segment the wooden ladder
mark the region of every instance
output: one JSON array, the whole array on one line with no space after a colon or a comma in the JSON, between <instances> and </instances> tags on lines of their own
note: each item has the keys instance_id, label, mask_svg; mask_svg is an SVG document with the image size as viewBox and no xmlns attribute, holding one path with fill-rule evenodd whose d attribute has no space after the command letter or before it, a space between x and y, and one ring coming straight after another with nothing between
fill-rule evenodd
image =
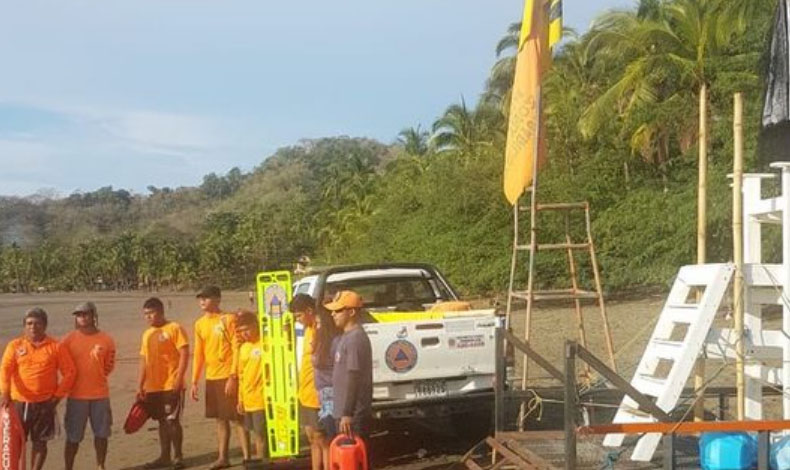
<instances>
[{"instance_id":1,"label":"wooden ladder","mask_svg":"<svg viewBox=\"0 0 790 470\"><path fill-rule=\"evenodd\" d=\"M524 332L524 339L529 342L533 309L536 301L572 300L575 310L580 344L584 347L588 347L582 311L582 300L589 299L596 301L601 317L609 364L612 369L616 371L615 354L605 306L597 260L591 230L590 208L588 202L538 204L533 200L530 207L514 206L514 237L506 311L507 325L508 329L515 299L526 301L526 312ZM539 290L534 288L536 275L535 258L538 253L550 251L564 251L567 255L570 284L568 288ZM565 239L558 243L539 243L537 235L537 222L539 212L563 212L565 217ZM574 255L576 251L585 251L589 254L594 283L594 290L584 290L579 285L577 265ZM570 231L570 218L573 211L583 211L584 215L586 234L585 240L581 242L573 242ZM529 254L527 286L525 290L514 289L514 285L519 255L525 251ZM530 244L524 244L519 241L519 212L530 212ZM529 378L526 355L524 355L521 382L522 389L526 389ZM523 420L519 419L519 430L523 429Z\"/></svg>"}]
</instances>

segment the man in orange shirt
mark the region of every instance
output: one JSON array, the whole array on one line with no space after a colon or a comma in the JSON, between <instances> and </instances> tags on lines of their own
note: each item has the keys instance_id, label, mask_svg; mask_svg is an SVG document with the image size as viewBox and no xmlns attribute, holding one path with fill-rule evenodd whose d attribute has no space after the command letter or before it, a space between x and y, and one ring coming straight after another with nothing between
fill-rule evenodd
<instances>
[{"instance_id":1,"label":"man in orange shirt","mask_svg":"<svg viewBox=\"0 0 790 470\"><path fill-rule=\"evenodd\" d=\"M47 457L47 441L53 439L55 432L55 409L60 400L68 394L73 385L75 377L75 365L67 350L46 334L47 314L43 309L36 307L27 311L24 318L24 335L9 342L4 352L0 366L0 389L2 393L2 406L13 404L23 424L24 430L32 442L31 457L31 470L41 470ZM58 382L58 372L62 376Z\"/></svg>"},{"instance_id":2,"label":"man in orange shirt","mask_svg":"<svg viewBox=\"0 0 790 470\"><path fill-rule=\"evenodd\" d=\"M191 396L194 401L198 401L198 384L205 366L206 377L205 388L205 417L216 419L218 442L218 459L208 468L212 470L230 467L228 454L230 431L230 423L233 422L237 430L244 459L249 459L249 441L248 434L243 427L237 409L237 395L238 379L237 374L238 342L235 330L235 314L225 314L220 310L221 292L217 286L207 286L196 295L203 315L195 322L194 329L195 350L193 360Z\"/></svg>"},{"instance_id":3,"label":"man in orange shirt","mask_svg":"<svg viewBox=\"0 0 790 470\"><path fill-rule=\"evenodd\" d=\"M68 334L60 343L67 349L75 363L77 373L75 382L67 400L65 417L66 443L64 455L66 470L72 470L77 452L84 435L86 424L89 419L93 433L97 466L99 470L104 470L109 438L111 432L112 418L107 377L114 369L116 349L113 339L107 334L97 329L98 320L96 307L93 302L86 302L76 306L73 312L75 320L75 330Z\"/></svg>"},{"instance_id":4,"label":"man in orange shirt","mask_svg":"<svg viewBox=\"0 0 790 470\"><path fill-rule=\"evenodd\" d=\"M142 400L150 417L159 421L160 457L145 465L145 469L168 468L180 469L184 467L182 449L183 433L180 420L184 399L184 378L188 362L188 341L186 333L180 325L165 318L164 306L160 299L153 297L146 300L143 305L143 314L149 327L143 334L140 352L141 358L139 371L137 397ZM171 461L171 445L174 453Z\"/></svg>"}]
</instances>

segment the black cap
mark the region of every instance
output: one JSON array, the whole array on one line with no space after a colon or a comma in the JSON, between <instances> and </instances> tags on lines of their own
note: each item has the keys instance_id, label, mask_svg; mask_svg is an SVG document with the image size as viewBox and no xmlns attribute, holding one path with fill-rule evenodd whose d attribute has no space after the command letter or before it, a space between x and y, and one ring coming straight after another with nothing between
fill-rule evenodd
<instances>
[{"instance_id":1,"label":"black cap","mask_svg":"<svg viewBox=\"0 0 790 470\"><path fill-rule=\"evenodd\" d=\"M72 314L77 315L75 314L82 313L89 313L95 316L97 314L97 310L95 304L89 301L90 302L84 302L78 305L73 309Z\"/></svg>"},{"instance_id":2,"label":"black cap","mask_svg":"<svg viewBox=\"0 0 790 470\"><path fill-rule=\"evenodd\" d=\"M201 289L196 295L197 298L221 298L221 292L220 288L216 286L210 285L211 286L206 286Z\"/></svg>"}]
</instances>

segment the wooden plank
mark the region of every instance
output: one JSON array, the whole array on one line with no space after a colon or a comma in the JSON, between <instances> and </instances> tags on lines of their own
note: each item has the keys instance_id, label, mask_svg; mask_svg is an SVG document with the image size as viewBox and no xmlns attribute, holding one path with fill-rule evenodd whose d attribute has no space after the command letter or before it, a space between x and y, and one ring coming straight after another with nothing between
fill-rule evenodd
<instances>
[{"instance_id":1,"label":"wooden plank","mask_svg":"<svg viewBox=\"0 0 790 470\"><path fill-rule=\"evenodd\" d=\"M537 210L564 210L585 209L589 206L587 202L581 202L577 203L547 203L537 204Z\"/></svg>"},{"instance_id":2,"label":"wooden plank","mask_svg":"<svg viewBox=\"0 0 790 470\"><path fill-rule=\"evenodd\" d=\"M611 424L579 427L576 431L580 434L603 434L614 433L633 434L656 433L694 434L702 432L723 432L744 431L749 432L790 430L790 420L754 421L748 420L746 421L719 421L685 422L637 423L615 423Z\"/></svg>"},{"instance_id":3,"label":"wooden plank","mask_svg":"<svg viewBox=\"0 0 790 470\"><path fill-rule=\"evenodd\" d=\"M506 331L505 336L506 340L512 344L517 349L528 356L539 366L553 377L563 383L564 383L564 375L547 360L541 355L532 349L529 344L519 339L511 333Z\"/></svg>"},{"instance_id":4,"label":"wooden plank","mask_svg":"<svg viewBox=\"0 0 790 470\"><path fill-rule=\"evenodd\" d=\"M508 449L512 449L516 446L518 450L512 450L517 454L525 456L530 462L534 462L539 469L546 470L559 470L554 466L549 463L549 462L530 450L523 446L519 446L516 442L509 440L504 443Z\"/></svg>"},{"instance_id":5,"label":"wooden plank","mask_svg":"<svg viewBox=\"0 0 790 470\"><path fill-rule=\"evenodd\" d=\"M589 248L589 243L554 243L552 244L537 244L537 251L548 250L585 250Z\"/></svg>"},{"instance_id":6,"label":"wooden plank","mask_svg":"<svg viewBox=\"0 0 790 470\"><path fill-rule=\"evenodd\" d=\"M496 328L495 333L495 380L494 384L495 412L494 418L495 424L494 428L497 433L505 429L505 400L504 400L506 376L505 350L504 343L504 332L503 328Z\"/></svg>"},{"instance_id":7,"label":"wooden plank","mask_svg":"<svg viewBox=\"0 0 790 470\"><path fill-rule=\"evenodd\" d=\"M484 469L480 466L470 458L465 460L464 461L464 465L471 470L482 470Z\"/></svg>"},{"instance_id":8,"label":"wooden plank","mask_svg":"<svg viewBox=\"0 0 790 470\"><path fill-rule=\"evenodd\" d=\"M591 353L583 347L577 345L577 353L579 358L589 364L607 380L635 401L641 410L651 414L656 419L663 422L672 421L669 415L663 410L654 404L652 400L640 392L627 381L617 374Z\"/></svg>"},{"instance_id":9,"label":"wooden plank","mask_svg":"<svg viewBox=\"0 0 790 470\"><path fill-rule=\"evenodd\" d=\"M486 440L487 444L493 449L514 464L521 468L526 469L547 470L555 468L533 453L526 450L521 447L518 454L505 445L492 437L488 437ZM519 455L525 453L530 454L531 455Z\"/></svg>"}]
</instances>

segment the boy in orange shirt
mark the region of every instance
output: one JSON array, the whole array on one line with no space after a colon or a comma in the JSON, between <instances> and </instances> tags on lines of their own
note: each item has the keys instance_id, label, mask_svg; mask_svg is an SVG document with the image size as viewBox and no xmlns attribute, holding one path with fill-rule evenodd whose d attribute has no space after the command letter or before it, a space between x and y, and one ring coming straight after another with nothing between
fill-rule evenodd
<instances>
[{"instance_id":1,"label":"boy in orange shirt","mask_svg":"<svg viewBox=\"0 0 790 470\"><path fill-rule=\"evenodd\" d=\"M53 439L55 432L55 409L60 400L67 396L73 385L75 377L75 367L72 359L67 350L46 334L47 314L42 308L35 307L27 311L24 318L24 334L8 343L0 364L0 389L2 393L2 407L13 404L21 420L26 434L32 442L31 449L31 470L41 470L47 457L47 441ZM59 372L61 376L60 383L58 379Z\"/></svg>"},{"instance_id":2,"label":"boy in orange shirt","mask_svg":"<svg viewBox=\"0 0 790 470\"><path fill-rule=\"evenodd\" d=\"M146 300L143 306L143 314L150 327L142 335L141 356L137 397L143 401L149 416L159 422L159 434L161 453L157 459L145 465L145 469L166 468L184 468L182 450L183 433L180 420L184 399L184 378L188 362L188 341L186 333L180 325L165 318L164 306L160 299L153 297ZM171 461L171 445L174 455Z\"/></svg>"},{"instance_id":3,"label":"boy in orange shirt","mask_svg":"<svg viewBox=\"0 0 790 470\"><path fill-rule=\"evenodd\" d=\"M66 470L73 470L74 460L84 435L86 424L89 419L93 433L97 466L99 470L104 470L109 438L111 432L112 418L107 377L114 369L116 349L112 338L97 328L97 311L94 302L86 302L76 306L73 312L75 320L75 330L68 334L60 343L69 352L76 365L76 380L67 400L65 417L66 441L64 456Z\"/></svg>"},{"instance_id":4,"label":"boy in orange shirt","mask_svg":"<svg viewBox=\"0 0 790 470\"><path fill-rule=\"evenodd\" d=\"M194 329L195 350L193 360L191 396L194 401L198 401L198 383L205 367L206 376L205 389L205 417L215 419L217 424L218 450L218 458L209 468L213 470L226 468L230 466L228 454L231 421L237 429L244 460L249 459L249 448L248 435L242 425L237 409L238 378L236 374L238 347L235 329L235 314L227 314L220 311L221 291L217 286L207 286L196 295L203 315L195 322Z\"/></svg>"},{"instance_id":5,"label":"boy in orange shirt","mask_svg":"<svg viewBox=\"0 0 790 470\"><path fill-rule=\"evenodd\" d=\"M238 412L244 416L244 423L247 430L253 434L256 447L256 458L261 459L265 458L266 446L266 436L265 401L262 363L264 351L264 346L260 338L259 325L255 313L244 311L238 314L236 330L243 342L239 348L237 373L239 378L238 407Z\"/></svg>"}]
</instances>

